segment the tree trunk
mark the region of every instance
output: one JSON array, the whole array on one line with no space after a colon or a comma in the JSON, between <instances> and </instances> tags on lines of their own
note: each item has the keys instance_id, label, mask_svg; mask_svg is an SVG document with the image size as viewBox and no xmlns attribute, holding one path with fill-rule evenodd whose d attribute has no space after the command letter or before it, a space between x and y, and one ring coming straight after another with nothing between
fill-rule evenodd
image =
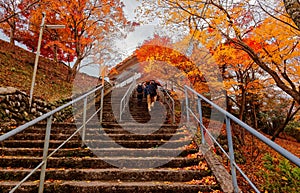
<instances>
[{"instance_id":1,"label":"tree trunk","mask_svg":"<svg viewBox=\"0 0 300 193\"><path fill-rule=\"evenodd\" d=\"M281 127L277 129L273 135L271 139L272 141L276 141L275 140L279 135L282 131L283 133L285 126L286 128L287 123L286 122L281 126L279 126Z\"/></svg>"},{"instance_id":2,"label":"tree trunk","mask_svg":"<svg viewBox=\"0 0 300 193\"><path fill-rule=\"evenodd\" d=\"M253 118L253 125L254 129L258 130L258 124L256 112L256 108L255 104L252 104L252 108L253 108L252 112Z\"/></svg>"},{"instance_id":3,"label":"tree trunk","mask_svg":"<svg viewBox=\"0 0 300 193\"><path fill-rule=\"evenodd\" d=\"M70 68L68 76L68 82L73 82L76 76L76 75L79 70L79 69L82 59L77 59L74 64L72 68Z\"/></svg>"},{"instance_id":4,"label":"tree trunk","mask_svg":"<svg viewBox=\"0 0 300 193\"><path fill-rule=\"evenodd\" d=\"M67 78L67 82L71 83L73 81L72 78L72 68L70 67L69 66Z\"/></svg>"},{"instance_id":5,"label":"tree trunk","mask_svg":"<svg viewBox=\"0 0 300 193\"><path fill-rule=\"evenodd\" d=\"M241 88L242 92L240 107L239 114L239 119L242 121L244 121L244 115L246 104L246 92L244 88Z\"/></svg>"},{"instance_id":6,"label":"tree trunk","mask_svg":"<svg viewBox=\"0 0 300 193\"><path fill-rule=\"evenodd\" d=\"M58 62L58 56L57 58L58 54L58 49L56 45L54 45L54 61L57 62Z\"/></svg>"},{"instance_id":7,"label":"tree trunk","mask_svg":"<svg viewBox=\"0 0 300 193\"><path fill-rule=\"evenodd\" d=\"M10 25L10 44L15 45L15 35L16 27L14 26L16 26L14 21L8 25Z\"/></svg>"},{"instance_id":8,"label":"tree trunk","mask_svg":"<svg viewBox=\"0 0 300 193\"><path fill-rule=\"evenodd\" d=\"M300 31L300 1L298 0L283 0L285 7L286 11L292 19L296 25L299 29Z\"/></svg>"},{"instance_id":9,"label":"tree trunk","mask_svg":"<svg viewBox=\"0 0 300 193\"><path fill-rule=\"evenodd\" d=\"M232 108L233 104L232 106L232 101L230 101L230 99L227 93L227 91L225 91L226 93L226 111L230 113L232 113Z\"/></svg>"},{"instance_id":10,"label":"tree trunk","mask_svg":"<svg viewBox=\"0 0 300 193\"><path fill-rule=\"evenodd\" d=\"M292 119L299 110L300 108L297 108L293 113L293 109L295 105L295 101L293 101L291 106L287 115L284 123L276 130L271 139L272 141L276 141L275 140L279 135L280 133L284 131L284 129L288 124L291 119L292 121Z\"/></svg>"},{"instance_id":11,"label":"tree trunk","mask_svg":"<svg viewBox=\"0 0 300 193\"><path fill-rule=\"evenodd\" d=\"M240 107L239 118L241 121L245 121L244 119L244 115L246 107L246 92L244 88L241 88L242 92L242 95ZM245 129L240 127L241 126L238 126L240 131L239 130L240 135L239 136L239 140L241 144L241 145L245 145Z\"/></svg>"}]
</instances>

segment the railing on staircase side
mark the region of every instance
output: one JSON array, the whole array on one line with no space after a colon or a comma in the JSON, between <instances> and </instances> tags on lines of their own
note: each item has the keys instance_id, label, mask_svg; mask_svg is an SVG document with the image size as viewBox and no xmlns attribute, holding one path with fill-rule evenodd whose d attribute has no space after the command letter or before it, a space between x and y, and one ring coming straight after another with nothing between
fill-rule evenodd
<instances>
[{"instance_id":1,"label":"railing on staircase side","mask_svg":"<svg viewBox=\"0 0 300 193\"><path fill-rule=\"evenodd\" d=\"M114 86L116 87L114 88L120 88L125 86L140 78L142 76L141 73L135 73L135 75L118 84Z\"/></svg>"},{"instance_id":2,"label":"railing on staircase side","mask_svg":"<svg viewBox=\"0 0 300 193\"><path fill-rule=\"evenodd\" d=\"M122 98L120 102L120 109L119 120L122 121L122 116L130 99L132 93L136 86L136 77L133 77L132 82L128 89Z\"/></svg>"},{"instance_id":3,"label":"railing on staircase side","mask_svg":"<svg viewBox=\"0 0 300 193\"><path fill-rule=\"evenodd\" d=\"M232 178L233 188L234 186L234 192L239 192L239 189L237 180L236 169L256 192L260 192L254 184L247 176L244 172L237 164L235 160L232 136L231 129L231 120L237 124L249 132L249 133L257 138L295 164L300 168L300 159L296 156L272 141L251 127L237 118L233 115L226 111L191 88L187 86L185 86L186 117L187 121L187 125L190 122L191 116L197 121L200 126L201 137L201 141L202 145L206 145L205 134L207 134L212 141L216 144L230 161L230 165ZM220 113L225 117L226 130L227 138L228 142L229 154L228 154L214 136L205 126L203 122L203 111L202 102L203 102L209 105ZM197 102L197 108L196 112L194 111L190 104L189 93L193 94L196 98Z\"/></svg>"},{"instance_id":4,"label":"railing on staircase side","mask_svg":"<svg viewBox=\"0 0 300 193\"><path fill-rule=\"evenodd\" d=\"M102 122L101 117L103 109L103 104L104 90L103 86L99 86L71 101L66 104L59 107L37 118L20 126L15 129L8 132L0 136L0 142L1 142L25 130L29 127L34 125L44 120L47 120L45 136L42 162L40 163L22 180L12 189L11 189L9 193L13 193L27 180L38 170L41 169L40 175L39 188L39 193L43 193L44 189L45 174L47 165L47 160L68 142L72 138L81 131L82 133L82 138L83 144L85 139L85 131L87 123L93 118L100 112L100 122ZM83 102L82 113L82 124L70 137L61 144L52 152L48 155L49 144L50 140L51 128L53 117L54 114L61 111L66 108L79 102ZM100 108L94 113L89 117L87 117L88 97L96 98L97 92L100 92Z\"/></svg>"},{"instance_id":5,"label":"railing on staircase side","mask_svg":"<svg viewBox=\"0 0 300 193\"><path fill-rule=\"evenodd\" d=\"M171 113L172 119L172 123L174 124L176 120L175 119L175 102L173 98L169 93L168 90L164 89L161 90L164 97L163 98L163 102L166 103Z\"/></svg>"}]
</instances>

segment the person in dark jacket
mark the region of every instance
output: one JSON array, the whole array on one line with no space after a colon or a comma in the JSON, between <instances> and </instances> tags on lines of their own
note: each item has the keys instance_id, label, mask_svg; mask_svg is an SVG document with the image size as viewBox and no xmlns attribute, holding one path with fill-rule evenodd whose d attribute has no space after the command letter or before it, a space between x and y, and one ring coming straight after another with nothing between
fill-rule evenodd
<instances>
[{"instance_id":1,"label":"person in dark jacket","mask_svg":"<svg viewBox=\"0 0 300 193\"><path fill-rule=\"evenodd\" d=\"M142 102L144 89L142 83L139 83L137 86L136 90L137 92L138 105L140 106Z\"/></svg>"},{"instance_id":2,"label":"person in dark jacket","mask_svg":"<svg viewBox=\"0 0 300 193\"><path fill-rule=\"evenodd\" d=\"M147 98L148 109L150 113L151 110L151 107L153 107L157 97L157 91L155 85L153 81L149 81L151 82L147 82L146 86L144 91Z\"/></svg>"}]
</instances>

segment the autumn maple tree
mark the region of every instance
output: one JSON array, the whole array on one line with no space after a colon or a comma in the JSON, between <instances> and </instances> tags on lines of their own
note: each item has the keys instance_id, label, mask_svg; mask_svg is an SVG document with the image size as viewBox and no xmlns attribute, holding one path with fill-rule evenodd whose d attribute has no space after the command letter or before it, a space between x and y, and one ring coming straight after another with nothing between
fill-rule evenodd
<instances>
[{"instance_id":1,"label":"autumn maple tree","mask_svg":"<svg viewBox=\"0 0 300 193\"><path fill-rule=\"evenodd\" d=\"M53 1L49 0L44 2L44 7L48 14L48 23L58 23L66 25L67 29L55 36L57 38L52 41L52 45L56 45L63 50L63 54L61 56L63 61L70 63L72 62L69 78L71 81L75 76L76 72L79 70L82 60L92 54L92 50L97 43L103 41L116 31L117 31L119 25L123 26L128 24L123 14L122 8L123 4L118 0L110 1L95 1L83 0L59 1ZM61 41L57 39L61 38Z\"/></svg>"},{"instance_id":2,"label":"autumn maple tree","mask_svg":"<svg viewBox=\"0 0 300 193\"><path fill-rule=\"evenodd\" d=\"M154 15L161 18L168 26L177 25L184 26L189 29L190 34L193 34L193 38L201 45L205 47L210 51L214 51L226 42L231 48L226 50L229 52L223 52L223 55L229 58L236 53L243 53L249 58L248 63L258 67L264 72L263 79L268 80L268 84L275 85L283 91L298 104L300 104L300 92L299 88L300 84L299 57L299 30L285 10L284 2L273 1L269 2L255 1L193 1L161 0L157 6L145 1L143 6L155 11L150 17ZM246 66L245 61L236 61L230 65L238 70L240 65ZM212 54L218 54L216 51Z\"/></svg>"},{"instance_id":3,"label":"autumn maple tree","mask_svg":"<svg viewBox=\"0 0 300 193\"><path fill-rule=\"evenodd\" d=\"M153 38L144 42L140 48L136 50L135 54L141 64L143 64L142 69L142 73L147 74L152 74L152 76L156 76L158 78L171 81L176 84L178 88L182 88L182 86L186 84L191 85L198 91L202 93L204 92L208 92L208 88L206 84L206 80L200 70L195 63L188 57L181 53L179 49L176 48L177 44L172 43L170 39L166 37L161 37L156 34Z\"/></svg>"},{"instance_id":4,"label":"autumn maple tree","mask_svg":"<svg viewBox=\"0 0 300 193\"><path fill-rule=\"evenodd\" d=\"M22 1L16 0L0 0L0 28L10 39L10 43L14 45L16 38L19 27L21 29L25 22L24 18L21 17L24 12L34 8L34 6L38 4L41 0L20 0Z\"/></svg>"},{"instance_id":5,"label":"autumn maple tree","mask_svg":"<svg viewBox=\"0 0 300 193\"><path fill-rule=\"evenodd\" d=\"M257 121L256 116L257 110L257 100L261 97L264 86L264 82L265 80L261 78L263 73L253 61L247 54L236 49L229 44L231 43L225 43L218 46L212 53L215 60L219 67L222 71L222 75L225 89L227 93L226 95L227 99L228 108L226 109L233 114L232 106L238 106L238 111L237 116L240 120L247 121L245 117L251 117L253 121L252 123L257 129ZM261 47L259 43L250 39L244 40L251 43L249 44L256 44L258 49ZM249 114L246 112L251 112L254 114Z\"/></svg>"},{"instance_id":6,"label":"autumn maple tree","mask_svg":"<svg viewBox=\"0 0 300 193\"><path fill-rule=\"evenodd\" d=\"M133 25L125 19L123 12L123 3L118 0L111 1L105 0L98 0L94 1L88 0L76 0L60 1L50 0L36 1L24 0L27 4L17 5L18 9L14 10L13 13L6 13L13 16L6 16L6 19L3 19L6 27L2 27L6 33L10 33L6 23L12 26L10 32L17 31L18 35L17 41L27 46L31 51L36 51L37 43L43 12L46 16L45 24L61 25L65 25L65 29L50 29L44 28L41 50L41 55L59 61L65 62L69 65L70 69L68 76L69 81L73 80L80 68L83 60L88 57L95 54L94 49L102 46L102 49L109 49L112 43L111 37L115 38L121 35L120 30ZM18 27L15 23L19 17L28 22L25 25ZM15 7L15 5L10 5L10 7ZM32 3L36 3L34 7ZM101 59L99 57L99 64Z\"/></svg>"},{"instance_id":7,"label":"autumn maple tree","mask_svg":"<svg viewBox=\"0 0 300 193\"><path fill-rule=\"evenodd\" d=\"M257 3L251 4L251 1L206 1L202 2L196 1L174 1L160 1L160 6L165 9L157 9L157 13L166 20L177 24L180 23L190 28L191 33L195 33L195 38L209 49L213 48L225 41L229 42L237 49L247 53L252 60L272 77L276 85L289 95L300 104L300 95L297 80L299 76L295 62L299 53L298 34L297 28L291 24L291 19L283 11L283 3L277 2L268 2L268 6L273 6L272 16L265 12ZM257 42L261 42L263 46L259 52L252 48L244 39L250 36L257 39ZM166 9L167 6L171 9Z\"/></svg>"}]
</instances>

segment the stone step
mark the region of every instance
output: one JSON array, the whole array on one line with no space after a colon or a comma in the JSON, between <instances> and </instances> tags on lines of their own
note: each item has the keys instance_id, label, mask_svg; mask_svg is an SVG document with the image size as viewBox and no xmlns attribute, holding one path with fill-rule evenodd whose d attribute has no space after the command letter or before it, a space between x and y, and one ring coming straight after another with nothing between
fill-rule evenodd
<instances>
[{"instance_id":1,"label":"stone step","mask_svg":"<svg viewBox=\"0 0 300 193\"><path fill-rule=\"evenodd\" d=\"M135 123L130 122L118 124L116 123L106 122L102 122L101 126L104 128L142 128L140 127L145 128L157 127L161 128L176 129L180 127L178 125L166 124L154 124L156 123L150 124L144 124L138 125Z\"/></svg>"},{"instance_id":2,"label":"stone step","mask_svg":"<svg viewBox=\"0 0 300 193\"><path fill-rule=\"evenodd\" d=\"M186 131L181 129L167 128L131 128L113 128L115 129L109 128L104 128L105 132L109 134L130 134L134 133L139 134L137 133L144 134L176 134L174 133L181 134L185 134L186 132Z\"/></svg>"},{"instance_id":3,"label":"stone step","mask_svg":"<svg viewBox=\"0 0 300 193\"><path fill-rule=\"evenodd\" d=\"M160 167L170 168L170 167L174 168L185 167L194 165L198 165L199 162L203 160L203 157L194 158L178 157L144 157L140 158L130 157L125 158L123 157L104 157L100 158L96 157L86 157L82 158L74 157L60 158L54 157L48 159L47 166L49 168L75 168L79 169L86 168L95 168L99 169L120 167L118 168L151 168L159 166ZM5 168L5 167L14 168L35 168L41 161L43 157L33 157L7 156L3 156L0 160L0 167Z\"/></svg>"},{"instance_id":4,"label":"stone step","mask_svg":"<svg viewBox=\"0 0 300 193\"><path fill-rule=\"evenodd\" d=\"M164 145L164 148L175 148L182 147L190 143L190 141L188 140L121 140L115 141L111 140L110 141L108 137L107 140L86 140L85 143L87 146L95 148L99 147L100 148L107 148L116 147L120 146L128 148L154 148L159 146ZM2 147L17 148L15 147L37 148L35 147L43 148L44 146L44 140L7 140L3 142L2 143ZM82 142L80 141L82 140L71 140L65 144L64 147L67 148L73 148L80 147ZM51 148L55 148L57 147L65 141L57 140L50 140L49 147Z\"/></svg>"},{"instance_id":5,"label":"stone step","mask_svg":"<svg viewBox=\"0 0 300 193\"><path fill-rule=\"evenodd\" d=\"M125 148L115 148L99 149L95 149L91 150L87 148L83 148L79 147L79 148L66 148L58 150L52 157L96 157L97 155L101 155L105 157L125 157L123 156L129 157L137 155L143 155L147 157L160 157L169 156L175 152L173 151L178 152L178 156L182 157L186 157L187 155L197 153L199 149L190 149L180 148L176 149L156 148L147 149ZM5 156L18 156L16 155L25 156L32 156L41 157L43 154L43 148L0 148L0 155ZM56 149L49 149L49 153L53 152Z\"/></svg>"},{"instance_id":6,"label":"stone step","mask_svg":"<svg viewBox=\"0 0 300 193\"><path fill-rule=\"evenodd\" d=\"M158 131L158 130L163 133L165 132L168 133L173 133L177 131L185 131L185 129L183 128L181 128L175 125L167 124L145 124L139 123L141 124L128 122L124 122L122 123L111 123L109 124L105 123L101 124L105 131L110 129L115 130L119 129L134 131L145 130L154 131ZM169 131L171 132L168 132Z\"/></svg>"},{"instance_id":7,"label":"stone step","mask_svg":"<svg viewBox=\"0 0 300 193\"><path fill-rule=\"evenodd\" d=\"M43 148L44 146L44 140L4 140L6 141L2 142L2 147L11 148L16 148L20 147L29 148ZM81 140L71 140L65 144L64 147L67 148L76 148L81 146ZM50 140L49 147L50 148L56 148L65 141L59 140Z\"/></svg>"},{"instance_id":8,"label":"stone step","mask_svg":"<svg viewBox=\"0 0 300 193\"><path fill-rule=\"evenodd\" d=\"M186 170L178 168L166 169L168 168L150 169L121 169L117 168L101 169L72 169L58 168L56 169L52 168L48 168L46 172L46 180L50 179L53 180L62 180L66 181L73 180L80 181L95 181L99 180L104 181L109 181L113 179L117 180L118 179L124 182L128 182L133 181L137 182L156 181L161 181L184 182L193 180L199 180L206 176L211 175L211 171L203 169L201 170ZM32 171L29 169L17 168L12 169L0 169L0 179L3 180L16 181L20 181L27 175ZM40 176L40 172L35 172L33 176L27 179L33 181L38 180Z\"/></svg>"},{"instance_id":9,"label":"stone step","mask_svg":"<svg viewBox=\"0 0 300 193\"><path fill-rule=\"evenodd\" d=\"M131 122L142 123L147 124L152 122L156 122L156 119L151 120L149 117L149 119L139 118L129 117L131 118L122 118L121 124L122 123ZM166 120L159 121L159 123L161 123L165 124L170 123L170 121L166 119Z\"/></svg>"},{"instance_id":10,"label":"stone step","mask_svg":"<svg viewBox=\"0 0 300 193\"><path fill-rule=\"evenodd\" d=\"M127 127L129 128L103 128L103 131L107 134L111 135L112 134L116 134L123 135L121 134L130 135L140 134L155 135L190 135L188 131L186 130L181 129L165 128L133 128ZM87 131L91 133L96 133L91 130L87 129Z\"/></svg>"},{"instance_id":11,"label":"stone step","mask_svg":"<svg viewBox=\"0 0 300 193\"><path fill-rule=\"evenodd\" d=\"M135 120L142 120L146 122L144 123L147 123L151 121L155 123L154 121L159 122L157 123L161 123L162 122L162 118L160 117L162 117L166 118L165 114L148 115L146 114L141 115L135 114L123 114L122 116L122 120L124 121L131 122L129 121L133 122ZM119 118L119 116L116 117ZM155 113L154 111L153 113Z\"/></svg>"},{"instance_id":12,"label":"stone step","mask_svg":"<svg viewBox=\"0 0 300 193\"><path fill-rule=\"evenodd\" d=\"M76 127L70 128L60 128L52 127L51 131L51 135L53 133L61 134L62 135L67 134L71 134L75 132L77 128ZM30 127L21 132L20 133L37 134L41 134L41 135L45 134L45 128L39 127ZM4 130L3 133L5 133L9 131L10 130Z\"/></svg>"},{"instance_id":13,"label":"stone step","mask_svg":"<svg viewBox=\"0 0 300 193\"><path fill-rule=\"evenodd\" d=\"M64 123L53 123L52 126L52 131L61 132L70 130L75 131L77 129L76 125L72 124ZM26 132L34 133L42 131L45 132L46 126L46 124L45 123L42 123L29 127L23 131ZM0 132L5 133L10 131L16 128L17 127L1 127L0 130Z\"/></svg>"},{"instance_id":14,"label":"stone step","mask_svg":"<svg viewBox=\"0 0 300 193\"><path fill-rule=\"evenodd\" d=\"M160 134L110 134L103 131L101 132L96 131L92 135L93 131L88 131L86 135L86 139L93 140L106 140L109 138L108 137L113 140L159 140L163 139L164 140L168 140L171 138L174 140L178 140L186 137L186 134L182 133L174 134L167 133L167 134L158 133ZM44 134L28 133L20 133L16 135L9 138L8 140L44 140L45 138ZM51 136L51 140L65 140L67 139L71 136L67 134L61 134L52 132ZM77 134L71 139L76 140L81 140L82 138L80 134ZM4 133L0 133L1 136Z\"/></svg>"},{"instance_id":15,"label":"stone step","mask_svg":"<svg viewBox=\"0 0 300 193\"><path fill-rule=\"evenodd\" d=\"M137 130L142 129L146 130L147 129L151 130L153 129L157 130L159 129L163 129L163 133L166 130L172 130L172 131L176 130L180 130L177 125L166 124L160 125L162 124L140 124L128 122L120 124L116 123L106 122L104 122L100 125L92 125L90 124L86 126L89 130L98 130L103 129L107 130L112 128L115 129L120 129L124 128L126 130ZM60 133L62 134L71 133L75 132L78 128L73 124L55 124L55 122L52 126L51 131L54 133ZM28 128L23 131L23 132L30 133L45 133L46 125L44 124L40 124ZM6 133L16 128L14 127L12 128L4 127L0 129L1 134L2 133Z\"/></svg>"},{"instance_id":16,"label":"stone step","mask_svg":"<svg viewBox=\"0 0 300 193\"><path fill-rule=\"evenodd\" d=\"M116 106L120 106L120 103L121 99L118 100L116 99L112 100L104 100L103 104L105 108L106 107L111 107L112 105Z\"/></svg>"},{"instance_id":17,"label":"stone step","mask_svg":"<svg viewBox=\"0 0 300 193\"><path fill-rule=\"evenodd\" d=\"M65 193L67 192L88 193L86 192L93 193L99 192L104 193L157 193L179 193L181 192L188 193L207 192L205 193L213 192L221 188L217 185L198 185L186 183L175 182L175 183L167 181L165 182L154 181L148 182L132 182L112 181L108 182L98 181L59 181L55 182L47 181L45 185L44 193ZM34 193L38 192L38 182L25 182L22 186L21 190L17 191L17 193ZM18 182L0 182L0 189L3 193L7 193Z\"/></svg>"},{"instance_id":18,"label":"stone step","mask_svg":"<svg viewBox=\"0 0 300 193\"><path fill-rule=\"evenodd\" d=\"M176 134L172 134L166 133L168 134L157 133L159 134L153 133L155 134L129 134L131 135L125 134L107 134L110 138L117 141L122 140L170 140L172 137L172 140L178 140L186 138L186 134L182 133ZM94 138L89 138L87 135L86 139L92 139ZM97 139L97 136L94 135L95 139Z\"/></svg>"},{"instance_id":19,"label":"stone step","mask_svg":"<svg viewBox=\"0 0 300 193\"><path fill-rule=\"evenodd\" d=\"M45 135L42 131L40 134L34 133L29 133L31 132L25 133L21 132L21 133L15 135L7 139L8 140L43 140L45 139ZM67 134L53 133L52 133L50 138L53 140L65 140L69 138L71 136ZM71 139L76 140L81 140L81 136L79 134L77 135L76 135ZM92 137L94 135L92 135L88 137ZM1 133L0 135L2 135Z\"/></svg>"}]
</instances>

